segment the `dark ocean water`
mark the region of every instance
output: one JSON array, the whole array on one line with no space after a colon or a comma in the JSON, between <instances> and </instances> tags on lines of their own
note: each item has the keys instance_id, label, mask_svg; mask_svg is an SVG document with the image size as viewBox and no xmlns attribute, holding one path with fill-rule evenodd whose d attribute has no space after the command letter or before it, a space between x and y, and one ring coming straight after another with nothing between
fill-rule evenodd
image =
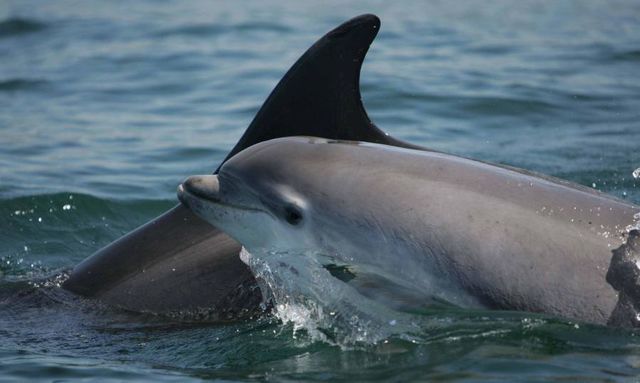
<instances>
[{"instance_id":1,"label":"dark ocean water","mask_svg":"<svg viewBox=\"0 0 640 383\"><path fill-rule=\"evenodd\" d=\"M68 379L178 381L194 379L314 381L318 380L559 381L640 381L640 334L524 314L444 309L417 314L434 320L415 343L393 338L378 344L342 347L314 340L269 317L232 324L179 323L163 318L127 313L76 297L56 287L69 269L96 250L175 204L175 188L187 175L212 172L235 143L273 87L299 55L323 33L356 14L370 12L381 16L382 28L368 55L362 74L363 100L373 121L398 138L446 152L538 171L595 188L640 204L640 181L631 175L640 165L640 3L636 1L491 1L371 2L298 4L293 2L127 1L96 2L0 1L0 381Z\"/></svg>"}]
</instances>

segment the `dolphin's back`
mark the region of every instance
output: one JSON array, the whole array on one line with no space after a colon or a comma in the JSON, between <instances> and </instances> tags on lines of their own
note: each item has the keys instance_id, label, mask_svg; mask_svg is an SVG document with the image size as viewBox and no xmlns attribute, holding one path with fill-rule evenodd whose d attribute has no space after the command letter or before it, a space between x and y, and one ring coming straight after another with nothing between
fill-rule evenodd
<instances>
[{"instance_id":1,"label":"dolphin's back","mask_svg":"<svg viewBox=\"0 0 640 383\"><path fill-rule=\"evenodd\" d=\"M383 145L340 142L311 138L287 138L259 144L251 160L255 162L253 174L286 183L286 175L280 173L282 169L300 181L311 194L324 195L316 200L331 200L321 209L339 211L339 215L355 217L353 221L368 222L369 238L392 235L405 244L402 250L419 248L423 257L430 257L429 267L445 275L489 307L548 313L595 323L606 323L617 301L617 293L605 280L613 250L622 244L622 234L640 208L625 202L571 183L442 153L395 148ZM225 166L233 173L234 158Z\"/></svg>"}]
</instances>

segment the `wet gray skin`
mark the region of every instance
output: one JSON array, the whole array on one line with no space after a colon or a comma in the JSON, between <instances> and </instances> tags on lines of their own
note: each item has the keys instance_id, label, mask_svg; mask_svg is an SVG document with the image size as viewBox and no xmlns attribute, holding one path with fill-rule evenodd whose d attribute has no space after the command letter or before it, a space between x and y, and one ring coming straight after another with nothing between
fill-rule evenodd
<instances>
[{"instance_id":1,"label":"wet gray skin","mask_svg":"<svg viewBox=\"0 0 640 383\"><path fill-rule=\"evenodd\" d=\"M606 324L618 300L618 294L605 279L614 250L624 242L623 236L639 207L581 186L516 169L502 167L441 153L397 148L389 146L303 137L289 137L259 143L239 153L223 165L218 175L192 176L179 187L178 196L191 210L241 243L251 252L311 250L330 255L340 262L373 268L418 290L460 306L539 312L591 323Z\"/></svg>"}]
</instances>

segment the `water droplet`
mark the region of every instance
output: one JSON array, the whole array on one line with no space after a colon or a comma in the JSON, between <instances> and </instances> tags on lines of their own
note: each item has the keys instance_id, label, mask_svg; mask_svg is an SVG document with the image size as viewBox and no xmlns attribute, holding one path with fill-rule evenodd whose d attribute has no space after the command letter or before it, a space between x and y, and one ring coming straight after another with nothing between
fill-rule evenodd
<instances>
[{"instance_id":1,"label":"water droplet","mask_svg":"<svg viewBox=\"0 0 640 383\"><path fill-rule=\"evenodd\" d=\"M42 218L40 217L38 217L38 222L42 222Z\"/></svg>"},{"instance_id":2,"label":"water droplet","mask_svg":"<svg viewBox=\"0 0 640 383\"><path fill-rule=\"evenodd\" d=\"M69 210L71 209L71 205L70 204L66 204L62 206L63 210Z\"/></svg>"},{"instance_id":3,"label":"water droplet","mask_svg":"<svg viewBox=\"0 0 640 383\"><path fill-rule=\"evenodd\" d=\"M592 187L595 188L597 187L595 186L597 186L595 182L593 184L592 182Z\"/></svg>"}]
</instances>

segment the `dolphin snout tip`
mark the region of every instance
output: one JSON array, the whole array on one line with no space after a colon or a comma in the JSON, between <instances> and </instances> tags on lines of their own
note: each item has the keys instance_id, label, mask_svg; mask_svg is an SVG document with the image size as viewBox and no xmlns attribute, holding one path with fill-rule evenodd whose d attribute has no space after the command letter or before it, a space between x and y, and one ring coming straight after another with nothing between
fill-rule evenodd
<instances>
[{"instance_id":1,"label":"dolphin snout tip","mask_svg":"<svg viewBox=\"0 0 640 383\"><path fill-rule=\"evenodd\" d=\"M179 184L177 188L177 196L179 201L185 205L187 205L187 202L184 197L185 197L185 191L183 185L184 184Z\"/></svg>"},{"instance_id":2,"label":"dolphin snout tip","mask_svg":"<svg viewBox=\"0 0 640 383\"><path fill-rule=\"evenodd\" d=\"M179 200L184 203L186 194L190 194L196 197L216 202L219 201L219 183L216 175L197 175L188 177L183 183L178 186L177 192Z\"/></svg>"}]
</instances>

